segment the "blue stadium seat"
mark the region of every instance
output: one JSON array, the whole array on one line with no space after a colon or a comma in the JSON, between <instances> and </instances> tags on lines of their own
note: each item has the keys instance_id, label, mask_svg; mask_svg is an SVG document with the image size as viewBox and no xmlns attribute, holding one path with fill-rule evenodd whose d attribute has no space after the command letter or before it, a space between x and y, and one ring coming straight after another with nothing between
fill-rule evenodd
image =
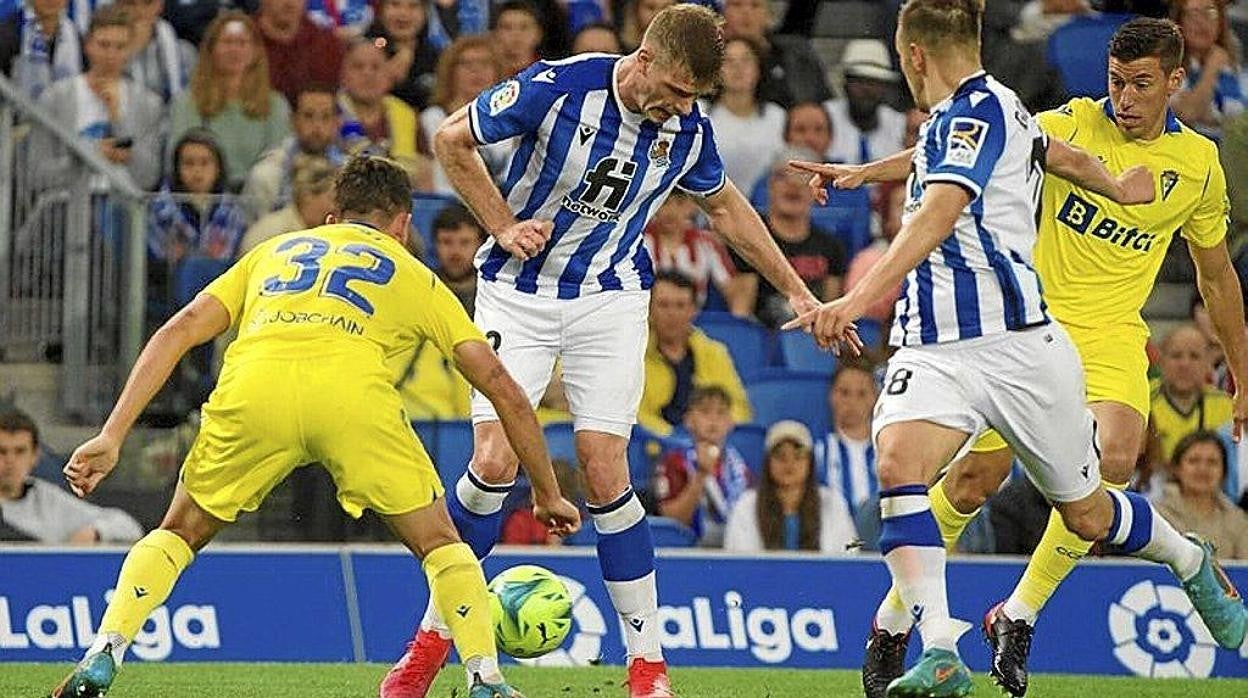
<instances>
[{"instance_id":1,"label":"blue stadium seat","mask_svg":"<svg viewBox=\"0 0 1248 698\"><path fill-rule=\"evenodd\" d=\"M856 323L859 336L866 348L871 349L879 349L886 336L884 327L876 320L869 318L860 318Z\"/></svg>"},{"instance_id":2,"label":"blue stadium seat","mask_svg":"<svg viewBox=\"0 0 1248 698\"><path fill-rule=\"evenodd\" d=\"M413 427L424 443L445 486L453 487L466 470L471 459L473 450L473 430L471 422L466 420L446 421L413 422Z\"/></svg>"},{"instance_id":3,"label":"blue stadium seat","mask_svg":"<svg viewBox=\"0 0 1248 698\"><path fill-rule=\"evenodd\" d=\"M763 425L770 425L779 420L790 419L802 422L810 428L813 437L817 439L828 432L831 420L827 397L829 379L826 374L794 371L783 369L770 369L746 384L746 389L754 409L755 421Z\"/></svg>"},{"instance_id":4,"label":"blue stadium seat","mask_svg":"<svg viewBox=\"0 0 1248 698\"><path fill-rule=\"evenodd\" d=\"M210 283L227 270L231 263L230 261L211 258L190 256L183 259L176 265L174 272L174 306L179 308L187 304Z\"/></svg>"},{"instance_id":5,"label":"blue stadium seat","mask_svg":"<svg viewBox=\"0 0 1248 698\"><path fill-rule=\"evenodd\" d=\"M756 479L760 476L765 456L765 439L766 427L759 424L749 423L751 424L738 424L730 434L726 442L740 452Z\"/></svg>"},{"instance_id":6,"label":"blue stadium seat","mask_svg":"<svg viewBox=\"0 0 1248 698\"><path fill-rule=\"evenodd\" d=\"M703 312L695 319L695 325L712 338L727 345L735 367L742 380L747 382L768 364L769 350L769 334L767 329L759 323L734 316L728 313L716 312Z\"/></svg>"},{"instance_id":7,"label":"blue stadium seat","mask_svg":"<svg viewBox=\"0 0 1248 698\"><path fill-rule=\"evenodd\" d=\"M412 225L424 240L426 252L424 262L432 269L437 269L437 260L434 245L433 222L436 216L447 206L455 202L453 198L437 194L413 192L412 203Z\"/></svg>"},{"instance_id":8,"label":"blue stadium seat","mask_svg":"<svg viewBox=\"0 0 1248 698\"><path fill-rule=\"evenodd\" d=\"M576 467L578 463L573 426L571 422L550 423L543 427L544 434L549 452L552 460L561 459L566 461Z\"/></svg>"},{"instance_id":9,"label":"blue stadium seat","mask_svg":"<svg viewBox=\"0 0 1248 698\"><path fill-rule=\"evenodd\" d=\"M810 334L800 330L780 331L777 335L782 365L788 369L822 374L830 377L837 367L837 358L832 352L821 349Z\"/></svg>"},{"instance_id":10,"label":"blue stadium seat","mask_svg":"<svg viewBox=\"0 0 1248 698\"><path fill-rule=\"evenodd\" d=\"M648 517L655 547L694 547L698 542L692 529L673 519L657 516Z\"/></svg>"},{"instance_id":11,"label":"blue stadium seat","mask_svg":"<svg viewBox=\"0 0 1248 698\"><path fill-rule=\"evenodd\" d=\"M812 208L811 219L812 225L832 235L843 244L849 260L859 251L871 243L871 214L869 188L862 187L857 189L847 190L833 189L829 190L829 203L825 206L816 205Z\"/></svg>"},{"instance_id":12,"label":"blue stadium seat","mask_svg":"<svg viewBox=\"0 0 1248 698\"><path fill-rule=\"evenodd\" d=\"M1107 92L1107 79L1108 47L1112 36L1119 26L1132 17L1127 14L1093 14L1076 17L1057 29L1050 35L1047 46L1047 58L1056 68L1068 93L1072 96L1103 97Z\"/></svg>"},{"instance_id":13,"label":"blue stadium seat","mask_svg":"<svg viewBox=\"0 0 1248 698\"><path fill-rule=\"evenodd\" d=\"M654 464L661 455L664 448L662 439L639 425L634 425L628 446L627 455L632 486L639 491L649 489L654 470Z\"/></svg>"}]
</instances>

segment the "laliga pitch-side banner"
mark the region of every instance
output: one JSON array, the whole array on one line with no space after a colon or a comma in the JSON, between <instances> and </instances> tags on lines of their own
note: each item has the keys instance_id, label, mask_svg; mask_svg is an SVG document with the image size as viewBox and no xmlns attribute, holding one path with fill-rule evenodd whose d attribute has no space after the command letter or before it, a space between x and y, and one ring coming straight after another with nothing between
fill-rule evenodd
<instances>
[{"instance_id":1,"label":"laliga pitch-side banner","mask_svg":"<svg viewBox=\"0 0 1248 698\"><path fill-rule=\"evenodd\" d=\"M423 610L428 593L417 563L396 547L277 549L243 552L225 547L200 555L167 604L155 613L136 643L136 658L151 661L393 661L401 652ZM670 662L687 666L772 666L851 669L860 666L869 618L888 585L887 571L877 557L825 558L793 554L756 558L667 551L659 558L660 635ZM1045 609L1030 663L1036 671L1157 676L1248 676L1248 647L1236 653L1217 648L1170 573L1161 566L1115 561L1089 561L1081 565ZM0 661L58 661L76 657L89 642L121 561L121 553L41 552L0 547ZM486 562L487 577L515 564L540 564L562 575L575 598L573 632L562 648L535 663L567 665L624 662L623 638L591 550L512 549L501 552ZM977 624L986 607L1007 595L1024 568L1018 560L962 557L949 563L950 600L954 615ZM972 668L987 667L987 655L976 629L964 637L960 647ZM1228 571L1241 588L1248 588L1248 566L1231 566Z\"/></svg>"}]
</instances>

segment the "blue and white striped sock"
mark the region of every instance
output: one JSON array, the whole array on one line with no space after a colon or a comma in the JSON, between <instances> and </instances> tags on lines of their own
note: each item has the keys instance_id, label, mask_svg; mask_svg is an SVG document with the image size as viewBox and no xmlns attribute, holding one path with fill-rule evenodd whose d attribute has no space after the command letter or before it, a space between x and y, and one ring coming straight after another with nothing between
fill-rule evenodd
<instances>
[{"instance_id":1,"label":"blue and white striped sock","mask_svg":"<svg viewBox=\"0 0 1248 698\"><path fill-rule=\"evenodd\" d=\"M1168 565L1182 582L1189 580L1198 572L1203 559L1204 552L1199 546L1184 537L1154 510L1150 502L1143 496L1134 492L1106 489L1114 508L1114 515L1109 532L1108 541L1127 554L1144 559Z\"/></svg>"},{"instance_id":2,"label":"blue and white striped sock","mask_svg":"<svg viewBox=\"0 0 1248 698\"><path fill-rule=\"evenodd\" d=\"M623 621L628 658L641 657L649 661L662 661L662 655L657 618L657 591L654 567L654 547L651 532L643 507L630 487L619 497L606 505L588 507L598 535L597 550L604 581L615 608Z\"/></svg>"}]
</instances>

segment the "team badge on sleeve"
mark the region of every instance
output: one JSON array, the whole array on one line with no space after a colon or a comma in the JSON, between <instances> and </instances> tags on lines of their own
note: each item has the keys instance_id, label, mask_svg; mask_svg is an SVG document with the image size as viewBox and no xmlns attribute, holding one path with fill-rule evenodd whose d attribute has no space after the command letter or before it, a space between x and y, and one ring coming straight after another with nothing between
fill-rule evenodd
<instances>
[{"instance_id":1,"label":"team badge on sleeve","mask_svg":"<svg viewBox=\"0 0 1248 698\"><path fill-rule=\"evenodd\" d=\"M943 165L951 165L969 168L974 167L982 148L990 125L982 120L966 117L956 117L951 120L946 145L946 151Z\"/></svg>"},{"instance_id":2,"label":"team badge on sleeve","mask_svg":"<svg viewBox=\"0 0 1248 698\"><path fill-rule=\"evenodd\" d=\"M517 102L520 92L520 84L516 79L511 79L497 86L489 98L490 116L496 116L503 111L512 106Z\"/></svg>"}]
</instances>

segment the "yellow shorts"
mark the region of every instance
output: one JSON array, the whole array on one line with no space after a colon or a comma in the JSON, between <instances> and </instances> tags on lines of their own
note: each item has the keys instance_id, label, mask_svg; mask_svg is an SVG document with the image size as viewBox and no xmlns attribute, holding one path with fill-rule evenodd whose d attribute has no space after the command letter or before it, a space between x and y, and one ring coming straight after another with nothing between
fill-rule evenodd
<instances>
[{"instance_id":1,"label":"yellow shorts","mask_svg":"<svg viewBox=\"0 0 1248 698\"><path fill-rule=\"evenodd\" d=\"M225 366L217 387L202 410L201 428L180 473L181 480L190 497L204 510L221 520L234 521L240 511L255 511L268 493L296 467L317 461L332 475L342 509L355 518L367 507L381 514L399 514L427 506L444 492L433 463L406 418L399 395L383 371L360 379L358 365L323 357L316 360L296 361L250 360L240 367Z\"/></svg>"},{"instance_id":2,"label":"yellow shorts","mask_svg":"<svg viewBox=\"0 0 1248 698\"><path fill-rule=\"evenodd\" d=\"M1148 337L1146 329L1132 326L1119 326L1097 330L1068 326L1064 326L1080 354L1085 374L1088 403L1113 402L1126 405L1137 411L1146 421L1149 413L1150 395L1146 346ZM995 430L990 429L983 432L972 447L972 452L990 452L1007 448L1007 444Z\"/></svg>"}]
</instances>

